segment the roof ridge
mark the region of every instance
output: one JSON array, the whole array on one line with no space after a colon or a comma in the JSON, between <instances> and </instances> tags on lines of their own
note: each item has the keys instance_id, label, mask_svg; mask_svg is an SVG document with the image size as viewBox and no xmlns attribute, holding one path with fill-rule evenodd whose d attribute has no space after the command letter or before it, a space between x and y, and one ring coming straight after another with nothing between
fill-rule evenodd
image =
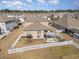
<instances>
[{"instance_id":1,"label":"roof ridge","mask_svg":"<svg viewBox=\"0 0 79 59\"><path fill-rule=\"evenodd\" d=\"M45 26L39 22L35 22L31 24L24 29L27 30L45 30L46 29L47 31L48 27Z\"/></svg>"}]
</instances>

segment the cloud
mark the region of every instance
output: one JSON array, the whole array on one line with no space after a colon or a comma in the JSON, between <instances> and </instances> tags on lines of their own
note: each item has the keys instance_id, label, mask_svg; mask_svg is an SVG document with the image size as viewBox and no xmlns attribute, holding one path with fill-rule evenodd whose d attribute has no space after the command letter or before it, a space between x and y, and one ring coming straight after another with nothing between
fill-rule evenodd
<instances>
[{"instance_id":1,"label":"cloud","mask_svg":"<svg viewBox=\"0 0 79 59\"><path fill-rule=\"evenodd\" d=\"M1 1L1 3L0 4L3 5L10 7L22 8L21 7L21 6L25 6L28 5L19 0L14 0L16 1Z\"/></svg>"},{"instance_id":2,"label":"cloud","mask_svg":"<svg viewBox=\"0 0 79 59\"><path fill-rule=\"evenodd\" d=\"M25 0L29 3L32 3L32 0Z\"/></svg>"},{"instance_id":3,"label":"cloud","mask_svg":"<svg viewBox=\"0 0 79 59\"><path fill-rule=\"evenodd\" d=\"M74 0L74 2L73 3L77 6L79 6L79 0Z\"/></svg>"},{"instance_id":4,"label":"cloud","mask_svg":"<svg viewBox=\"0 0 79 59\"><path fill-rule=\"evenodd\" d=\"M49 4L53 5L57 5L59 2L59 0L37 0L41 5L41 3L44 4L48 4L51 5Z\"/></svg>"},{"instance_id":5,"label":"cloud","mask_svg":"<svg viewBox=\"0 0 79 59\"><path fill-rule=\"evenodd\" d=\"M59 2L59 0L48 0L48 2L47 0L48 4L57 5Z\"/></svg>"},{"instance_id":6,"label":"cloud","mask_svg":"<svg viewBox=\"0 0 79 59\"><path fill-rule=\"evenodd\" d=\"M38 2L43 4L46 3L46 0L37 0Z\"/></svg>"},{"instance_id":7,"label":"cloud","mask_svg":"<svg viewBox=\"0 0 79 59\"><path fill-rule=\"evenodd\" d=\"M41 5L41 4L45 4L45 5L57 5L59 3L59 0L36 0L34 1L34 0L0 0L0 6L7 6L7 7L18 8L20 9L24 7L29 7L29 6L32 6L32 4L34 2L36 3L36 5L39 4ZM35 2L36 1L36 2Z\"/></svg>"},{"instance_id":8,"label":"cloud","mask_svg":"<svg viewBox=\"0 0 79 59\"><path fill-rule=\"evenodd\" d=\"M21 1L2 1L1 0L2 4L7 5L17 6L18 4L18 6L23 4L22 3Z\"/></svg>"}]
</instances>

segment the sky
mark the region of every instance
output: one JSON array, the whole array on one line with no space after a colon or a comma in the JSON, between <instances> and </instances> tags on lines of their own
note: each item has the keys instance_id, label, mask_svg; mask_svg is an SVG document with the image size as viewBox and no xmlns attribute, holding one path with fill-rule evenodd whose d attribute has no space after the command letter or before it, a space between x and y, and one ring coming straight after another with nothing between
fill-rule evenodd
<instances>
[{"instance_id":1,"label":"sky","mask_svg":"<svg viewBox=\"0 0 79 59\"><path fill-rule=\"evenodd\" d=\"M79 10L79 0L0 0L0 9L5 9L18 10L57 10L64 9L62 10L69 9L75 9Z\"/></svg>"}]
</instances>

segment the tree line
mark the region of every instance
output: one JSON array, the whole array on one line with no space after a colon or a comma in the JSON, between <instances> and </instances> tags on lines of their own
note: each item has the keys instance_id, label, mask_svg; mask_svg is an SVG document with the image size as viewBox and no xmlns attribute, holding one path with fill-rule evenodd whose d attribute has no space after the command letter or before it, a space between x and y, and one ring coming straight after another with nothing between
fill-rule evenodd
<instances>
[{"instance_id":1,"label":"tree line","mask_svg":"<svg viewBox=\"0 0 79 59\"><path fill-rule=\"evenodd\" d=\"M0 12L8 12L6 13L15 12L20 12L24 13L22 12L27 13L41 13L54 12L79 12L79 10L74 10L70 9L66 10L49 10L51 11L43 10L13 10L7 9L4 9L0 10Z\"/></svg>"}]
</instances>

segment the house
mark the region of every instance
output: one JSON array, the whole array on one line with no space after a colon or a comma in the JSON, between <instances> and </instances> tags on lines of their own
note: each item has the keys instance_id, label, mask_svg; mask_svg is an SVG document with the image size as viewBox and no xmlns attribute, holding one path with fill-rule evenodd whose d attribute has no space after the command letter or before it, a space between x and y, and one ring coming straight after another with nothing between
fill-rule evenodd
<instances>
[{"instance_id":1,"label":"house","mask_svg":"<svg viewBox=\"0 0 79 59\"><path fill-rule=\"evenodd\" d=\"M6 16L9 17L15 17L17 19L18 23L19 24L23 24L25 22L24 17L24 15L20 13L7 13Z\"/></svg>"},{"instance_id":2,"label":"house","mask_svg":"<svg viewBox=\"0 0 79 59\"><path fill-rule=\"evenodd\" d=\"M36 17L28 17L28 19L26 19L25 28L23 33L26 35L24 36L31 37L34 39L37 39L44 38L44 34L49 31L48 25L49 27L48 23L49 23L47 18L38 16L34 16Z\"/></svg>"},{"instance_id":3,"label":"house","mask_svg":"<svg viewBox=\"0 0 79 59\"><path fill-rule=\"evenodd\" d=\"M75 18L79 20L79 13L75 13L74 16Z\"/></svg>"},{"instance_id":4,"label":"house","mask_svg":"<svg viewBox=\"0 0 79 59\"><path fill-rule=\"evenodd\" d=\"M1 16L0 19L0 33L7 33L14 29L14 28L17 24L16 18L14 17L7 17Z\"/></svg>"},{"instance_id":5,"label":"house","mask_svg":"<svg viewBox=\"0 0 79 59\"><path fill-rule=\"evenodd\" d=\"M73 16L75 14L70 13L66 13L63 17L57 20L52 22L54 27L58 28L59 30L63 30L63 32L64 32L75 38L79 38L79 20L77 19Z\"/></svg>"}]
</instances>

